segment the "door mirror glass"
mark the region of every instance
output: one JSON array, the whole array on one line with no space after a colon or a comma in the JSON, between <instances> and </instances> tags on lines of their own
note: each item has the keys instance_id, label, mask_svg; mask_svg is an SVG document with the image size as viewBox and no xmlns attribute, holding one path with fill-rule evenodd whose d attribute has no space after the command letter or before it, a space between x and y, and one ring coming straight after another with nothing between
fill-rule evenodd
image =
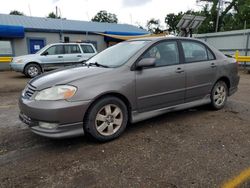
<instances>
[{"instance_id":1,"label":"door mirror glass","mask_svg":"<svg viewBox=\"0 0 250 188\"><path fill-rule=\"evenodd\" d=\"M137 64L137 68L150 67L156 66L155 65L156 58L144 58L140 60Z\"/></svg>"}]
</instances>

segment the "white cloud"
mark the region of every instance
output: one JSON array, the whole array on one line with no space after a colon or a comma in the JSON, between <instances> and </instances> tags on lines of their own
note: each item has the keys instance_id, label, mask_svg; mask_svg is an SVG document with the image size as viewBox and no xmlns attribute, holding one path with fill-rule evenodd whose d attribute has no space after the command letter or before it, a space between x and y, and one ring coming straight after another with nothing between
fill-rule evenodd
<instances>
[{"instance_id":1,"label":"white cloud","mask_svg":"<svg viewBox=\"0 0 250 188\"><path fill-rule=\"evenodd\" d=\"M191 8L196 10L196 0L134 0L68 0L44 0L40 1L36 0L9 0L4 2L4 6L0 6L0 13L4 13L8 14L12 10L18 10L25 13L26 15L30 15L29 6L31 10L32 16L44 17L48 15L48 13L55 10L55 6L58 6L61 12L62 16L68 19L79 20L90 20L98 11L102 10L106 10L117 15L118 17L119 23L123 23L134 24L138 23L144 26L149 19L152 18L160 19L162 24L164 24L164 19L167 13L176 13L180 11L185 11Z\"/></svg>"},{"instance_id":2,"label":"white cloud","mask_svg":"<svg viewBox=\"0 0 250 188\"><path fill-rule=\"evenodd\" d=\"M153 0L122 0L123 5L126 6L142 6L152 1Z\"/></svg>"}]
</instances>

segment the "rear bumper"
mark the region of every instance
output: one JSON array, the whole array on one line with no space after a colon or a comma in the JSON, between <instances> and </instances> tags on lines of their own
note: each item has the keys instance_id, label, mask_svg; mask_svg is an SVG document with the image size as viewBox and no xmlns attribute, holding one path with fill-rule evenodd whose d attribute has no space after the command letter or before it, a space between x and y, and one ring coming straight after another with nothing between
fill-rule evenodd
<instances>
[{"instance_id":1,"label":"rear bumper","mask_svg":"<svg viewBox=\"0 0 250 188\"><path fill-rule=\"evenodd\" d=\"M233 95L236 91L237 93L238 87L238 85L240 80L240 76L237 76L234 81L234 84L231 88L230 86L229 92L229 96Z\"/></svg>"},{"instance_id":2,"label":"rear bumper","mask_svg":"<svg viewBox=\"0 0 250 188\"><path fill-rule=\"evenodd\" d=\"M238 88L239 87L233 87L235 88L230 88L229 90L229 94L228 95L230 96L237 92Z\"/></svg>"}]
</instances>

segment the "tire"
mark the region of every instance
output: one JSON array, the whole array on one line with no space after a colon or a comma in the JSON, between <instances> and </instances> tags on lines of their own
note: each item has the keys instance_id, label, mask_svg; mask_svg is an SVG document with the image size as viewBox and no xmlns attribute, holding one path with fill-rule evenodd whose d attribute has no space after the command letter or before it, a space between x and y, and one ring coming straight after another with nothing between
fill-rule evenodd
<instances>
[{"instance_id":1,"label":"tire","mask_svg":"<svg viewBox=\"0 0 250 188\"><path fill-rule=\"evenodd\" d=\"M29 64L25 67L24 72L24 74L28 77L33 78L37 76L42 73L41 67L37 64L33 63Z\"/></svg>"},{"instance_id":2,"label":"tire","mask_svg":"<svg viewBox=\"0 0 250 188\"><path fill-rule=\"evenodd\" d=\"M228 94L228 88L225 82L223 81L218 81L214 86L211 93L211 105L214 110L218 110L222 109L225 105L227 100Z\"/></svg>"},{"instance_id":3,"label":"tire","mask_svg":"<svg viewBox=\"0 0 250 188\"><path fill-rule=\"evenodd\" d=\"M101 99L96 102L92 105L88 111L84 120L84 128L85 132L93 138L99 141L103 142L112 140L118 137L123 133L126 128L128 121L128 111L126 106L123 101L115 97L110 96Z\"/></svg>"}]
</instances>

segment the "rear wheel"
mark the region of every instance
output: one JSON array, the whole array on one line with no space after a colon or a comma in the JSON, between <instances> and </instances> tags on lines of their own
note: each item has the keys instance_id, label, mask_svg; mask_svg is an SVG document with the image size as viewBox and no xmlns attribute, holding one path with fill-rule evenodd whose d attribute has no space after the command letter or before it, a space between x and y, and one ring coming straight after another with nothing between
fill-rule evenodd
<instances>
[{"instance_id":1,"label":"rear wheel","mask_svg":"<svg viewBox=\"0 0 250 188\"><path fill-rule=\"evenodd\" d=\"M222 109L224 107L227 100L228 92L228 88L225 82L223 81L218 81L214 86L212 90L211 97L211 107L212 105L213 109L218 110Z\"/></svg>"},{"instance_id":2,"label":"rear wheel","mask_svg":"<svg viewBox=\"0 0 250 188\"><path fill-rule=\"evenodd\" d=\"M93 105L90 109L86 115L84 126L85 131L94 138L99 141L108 141L118 137L122 134L126 127L128 120L128 114L126 105L119 99L115 97L106 97L99 100L95 103Z\"/></svg>"},{"instance_id":3,"label":"rear wheel","mask_svg":"<svg viewBox=\"0 0 250 188\"><path fill-rule=\"evenodd\" d=\"M32 63L30 64L25 67L24 74L28 77L32 78L37 76L42 73L41 69L39 65L34 63Z\"/></svg>"}]
</instances>

